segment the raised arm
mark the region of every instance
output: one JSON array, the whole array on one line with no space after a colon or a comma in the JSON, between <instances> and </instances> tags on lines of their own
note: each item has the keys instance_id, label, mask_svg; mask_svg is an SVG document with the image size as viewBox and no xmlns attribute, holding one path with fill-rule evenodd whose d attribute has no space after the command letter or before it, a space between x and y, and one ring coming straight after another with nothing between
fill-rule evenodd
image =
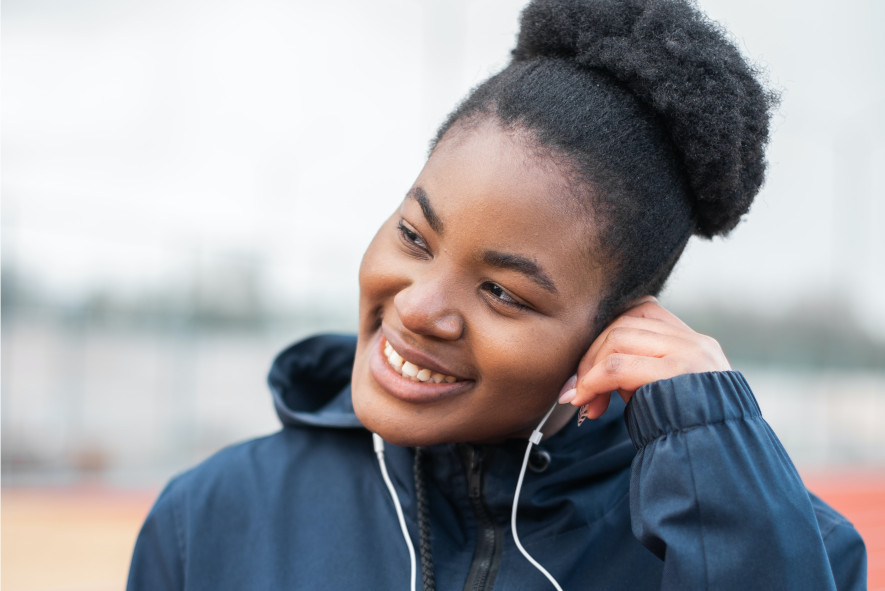
<instances>
[{"instance_id":1,"label":"raised arm","mask_svg":"<svg viewBox=\"0 0 885 591\"><path fill-rule=\"evenodd\" d=\"M762 417L753 394L740 372L733 372L715 340L695 332L649 297L613 322L592 345L579 367L577 385L569 400L592 419L602 414L608 405L610 391L617 390L628 402L626 417L629 433L638 451L632 466L630 493L632 530L638 539L665 562L662 589L792 589L865 589L865 551L859 535L844 518L808 493L782 445Z\"/></svg>"}]
</instances>

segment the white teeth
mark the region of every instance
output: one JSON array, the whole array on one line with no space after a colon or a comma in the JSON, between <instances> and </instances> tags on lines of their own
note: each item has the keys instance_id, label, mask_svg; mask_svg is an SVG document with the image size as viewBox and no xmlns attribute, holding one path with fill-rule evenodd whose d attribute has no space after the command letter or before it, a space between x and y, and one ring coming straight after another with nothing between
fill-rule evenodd
<instances>
[{"instance_id":1,"label":"white teeth","mask_svg":"<svg viewBox=\"0 0 885 591\"><path fill-rule=\"evenodd\" d=\"M397 372L401 372L404 364L403 358L397 353L391 349L391 353L387 355L389 363Z\"/></svg>"},{"instance_id":2,"label":"white teeth","mask_svg":"<svg viewBox=\"0 0 885 591\"><path fill-rule=\"evenodd\" d=\"M405 362L402 367L402 375L412 378L416 378L420 370L420 368L410 362Z\"/></svg>"},{"instance_id":3,"label":"white teeth","mask_svg":"<svg viewBox=\"0 0 885 591\"><path fill-rule=\"evenodd\" d=\"M439 383L453 383L457 381L456 377L435 372L425 368L421 368L414 364L403 359L392 347L389 342L385 342L384 353L387 358L390 365L400 374L415 381Z\"/></svg>"}]
</instances>

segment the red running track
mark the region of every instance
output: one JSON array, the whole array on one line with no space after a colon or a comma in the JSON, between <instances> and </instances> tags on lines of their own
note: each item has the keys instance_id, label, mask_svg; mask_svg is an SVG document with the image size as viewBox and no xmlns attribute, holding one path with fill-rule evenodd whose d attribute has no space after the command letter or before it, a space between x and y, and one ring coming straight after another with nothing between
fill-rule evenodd
<instances>
[{"instance_id":1,"label":"red running track","mask_svg":"<svg viewBox=\"0 0 885 591\"><path fill-rule=\"evenodd\" d=\"M54 488L22 488L4 487L2 493L2 567L0 585L4 591L116 591L123 588L131 552L139 527L155 497L157 491L123 491L98 485ZM868 585L869 591L885 591L885 470L859 472L803 472L807 487L851 520L865 540L869 564Z\"/></svg>"}]
</instances>

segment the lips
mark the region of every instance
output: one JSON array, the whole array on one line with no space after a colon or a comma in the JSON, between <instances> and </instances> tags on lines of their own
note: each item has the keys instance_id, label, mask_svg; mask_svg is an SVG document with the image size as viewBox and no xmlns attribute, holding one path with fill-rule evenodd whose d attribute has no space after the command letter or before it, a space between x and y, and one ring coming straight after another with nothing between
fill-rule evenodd
<instances>
[{"instance_id":1,"label":"lips","mask_svg":"<svg viewBox=\"0 0 885 591\"><path fill-rule=\"evenodd\" d=\"M422 353L403 345L399 345L402 355L383 335L379 333L370 360L370 370L376 382L387 392L397 398L410 402L433 402L461 393L473 385L474 381L453 375L441 364Z\"/></svg>"}]
</instances>

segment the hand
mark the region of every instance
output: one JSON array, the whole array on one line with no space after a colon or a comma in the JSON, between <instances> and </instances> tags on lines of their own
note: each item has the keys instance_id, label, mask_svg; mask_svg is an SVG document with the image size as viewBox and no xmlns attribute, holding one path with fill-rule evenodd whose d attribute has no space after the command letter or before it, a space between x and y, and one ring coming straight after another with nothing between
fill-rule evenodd
<instances>
[{"instance_id":1,"label":"hand","mask_svg":"<svg viewBox=\"0 0 885 591\"><path fill-rule=\"evenodd\" d=\"M660 305L654 297L646 296L617 318L597 337L579 363L577 374L571 378L563 389L560 402L582 407L582 417L596 419L606 411L610 402L609 392L617 391L627 403L638 388L648 383L689 373L731 370L730 365L717 341L711 337L695 332L678 318Z\"/></svg>"}]
</instances>

